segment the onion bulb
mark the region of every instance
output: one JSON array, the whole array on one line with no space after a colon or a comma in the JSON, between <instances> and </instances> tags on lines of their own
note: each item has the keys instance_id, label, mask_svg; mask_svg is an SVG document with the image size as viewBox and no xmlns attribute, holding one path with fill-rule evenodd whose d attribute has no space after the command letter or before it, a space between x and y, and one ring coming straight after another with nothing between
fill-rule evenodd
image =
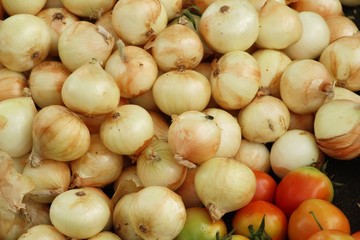
<instances>
[{"instance_id":1,"label":"onion bulb","mask_svg":"<svg viewBox=\"0 0 360 240\"><path fill-rule=\"evenodd\" d=\"M75 1L69 0L62 0L62 3L65 8L74 14L80 17L86 17L92 19L97 19L103 15L105 13L111 10L114 6L116 2L116 0L105 0L101 1L95 0L79 0Z\"/></svg>"},{"instance_id":2,"label":"onion bulb","mask_svg":"<svg viewBox=\"0 0 360 240\"><path fill-rule=\"evenodd\" d=\"M68 237L82 239L89 238L97 234L103 230L111 216L111 209L109 205L109 200L106 194L101 189L90 187L83 187L85 188L80 188L68 190L62 193L55 198L51 204L49 214L51 222L57 230Z\"/></svg>"},{"instance_id":3,"label":"onion bulb","mask_svg":"<svg viewBox=\"0 0 360 240\"><path fill-rule=\"evenodd\" d=\"M187 169L185 166L181 165L174 159L174 155L170 148L169 144L167 142L154 138L150 143L139 155L136 160L137 175L142 183L145 187L152 186L163 186L168 188L174 191L184 182L186 175Z\"/></svg>"},{"instance_id":4,"label":"onion bulb","mask_svg":"<svg viewBox=\"0 0 360 240\"><path fill-rule=\"evenodd\" d=\"M304 11L312 11L317 13L323 17L325 18L329 16L339 16L343 15L343 11L341 1L339 0L317 0L316 2L311 0L297 0L292 2L289 6L295 10L299 12Z\"/></svg>"},{"instance_id":5,"label":"onion bulb","mask_svg":"<svg viewBox=\"0 0 360 240\"><path fill-rule=\"evenodd\" d=\"M135 232L139 236L144 239L155 239L172 240L180 233L185 223L186 217L186 210L180 196L168 188L161 186L149 186L134 194L134 197L128 206L129 210L129 221Z\"/></svg>"},{"instance_id":6,"label":"onion bulb","mask_svg":"<svg viewBox=\"0 0 360 240\"><path fill-rule=\"evenodd\" d=\"M28 196L33 200L40 203L51 203L56 196L63 192L67 190L70 184L70 169L67 163L65 162L48 159L44 159L40 165L36 167L32 167L29 161L24 168L22 174L30 178L34 182L35 186L33 190L28 193Z\"/></svg>"},{"instance_id":7,"label":"onion bulb","mask_svg":"<svg viewBox=\"0 0 360 240\"><path fill-rule=\"evenodd\" d=\"M119 236L112 232L108 231L103 231L90 238L87 240L121 240Z\"/></svg>"},{"instance_id":8,"label":"onion bulb","mask_svg":"<svg viewBox=\"0 0 360 240\"><path fill-rule=\"evenodd\" d=\"M253 56L246 52L242 51L232 51L220 57L217 62L213 63L213 71L210 78L212 97L218 105L227 110L235 110L243 108L253 100L260 87L260 76L261 72L259 64Z\"/></svg>"},{"instance_id":9,"label":"onion bulb","mask_svg":"<svg viewBox=\"0 0 360 240\"><path fill-rule=\"evenodd\" d=\"M71 161L80 157L86 153L90 145L90 134L88 128L80 118L74 113L65 107L60 105L51 105L41 109L36 115L33 122L32 135L33 143L31 153L29 157L29 160L32 166L38 166L42 160L46 158L61 161Z\"/></svg>"},{"instance_id":10,"label":"onion bulb","mask_svg":"<svg viewBox=\"0 0 360 240\"><path fill-rule=\"evenodd\" d=\"M154 100L153 93L152 89L151 89L147 91L138 96L134 97L133 97L130 99L128 99L129 103L133 104L138 105L149 111L160 111Z\"/></svg>"},{"instance_id":11,"label":"onion bulb","mask_svg":"<svg viewBox=\"0 0 360 240\"><path fill-rule=\"evenodd\" d=\"M289 126L290 122L290 113L284 102L277 98L272 96L265 96L256 97L249 105L248 104L245 108L241 109L237 117L239 123L242 130L242 136L247 140L252 142L261 143L266 143L274 141L286 132Z\"/></svg>"},{"instance_id":12,"label":"onion bulb","mask_svg":"<svg viewBox=\"0 0 360 240\"><path fill-rule=\"evenodd\" d=\"M98 61L94 60L82 65L72 72L65 80L62 87L61 92L62 99L65 105L71 110L85 116L95 116L107 114L115 110L115 108L119 105L120 97L120 90L113 78L109 73L104 70Z\"/></svg>"},{"instance_id":13,"label":"onion bulb","mask_svg":"<svg viewBox=\"0 0 360 240\"><path fill-rule=\"evenodd\" d=\"M62 0L47 0L46 3L45 7L43 8L59 8L63 7Z\"/></svg>"},{"instance_id":14,"label":"onion bulb","mask_svg":"<svg viewBox=\"0 0 360 240\"><path fill-rule=\"evenodd\" d=\"M11 157L19 157L24 155L30 152L32 147L33 142L32 137L32 124L34 119L38 112L33 101L30 97L20 97L16 98L12 98L0 101L0 151L4 151L8 153Z\"/></svg>"},{"instance_id":15,"label":"onion bulb","mask_svg":"<svg viewBox=\"0 0 360 240\"><path fill-rule=\"evenodd\" d=\"M359 32L359 29L353 20L343 15L332 15L326 17L325 20L329 27L330 31L330 43L331 43L340 38L346 36L351 36Z\"/></svg>"},{"instance_id":16,"label":"onion bulb","mask_svg":"<svg viewBox=\"0 0 360 240\"><path fill-rule=\"evenodd\" d=\"M18 239L19 240L36 240L40 239L45 240L67 240L66 236L61 233L53 226L49 224L40 224L32 227L26 230L26 232L22 234L21 235Z\"/></svg>"},{"instance_id":17,"label":"onion bulb","mask_svg":"<svg viewBox=\"0 0 360 240\"><path fill-rule=\"evenodd\" d=\"M222 109L218 108L206 108L203 112L208 115L212 116L215 123L217 124L221 131L221 137L220 144L216 153L214 157L234 157L238 150L240 146L241 142L241 129L237 119L228 112Z\"/></svg>"},{"instance_id":18,"label":"onion bulb","mask_svg":"<svg viewBox=\"0 0 360 240\"><path fill-rule=\"evenodd\" d=\"M36 16L40 18L50 27L51 37L51 46L49 54L49 56L58 56L58 43L59 37L62 32L67 27L73 23L79 20L79 18L64 8L45 8L39 12Z\"/></svg>"},{"instance_id":19,"label":"onion bulb","mask_svg":"<svg viewBox=\"0 0 360 240\"><path fill-rule=\"evenodd\" d=\"M72 175L70 188L81 187L85 187L89 186L96 187L104 187L109 184L113 182L120 176L123 166L123 157L120 155L112 152L105 147L101 142L99 134L92 134L90 137L90 145L88 151L81 157L77 159L70 162L70 167Z\"/></svg>"},{"instance_id":20,"label":"onion bulb","mask_svg":"<svg viewBox=\"0 0 360 240\"><path fill-rule=\"evenodd\" d=\"M226 213L234 211L243 207L249 203L255 194L256 186L256 179L252 170L244 164L241 163L232 158L227 158L215 157L217 158L212 158L200 165L195 175L194 183L197 194L206 208L207 208L212 220L214 222L222 218Z\"/></svg>"},{"instance_id":21,"label":"onion bulb","mask_svg":"<svg viewBox=\"0 0 360 240\"><path fill-rule=\"evenodd\" d=\"M115 41L114 37L102 27L98 26L93 23L86 21L76 21L64 29L60 35L58 42L58 51L61 62L72 72L84 64L88 63L90 60L95 58L103 67L111 54Z\"/></svg>"},{"instance_id":22,"label":"onion bulb","mask_svg":"<svg viewBox=\"0 0 360 240\"><path fill-rule=\"evenodd\" d=\"M173 70L193 69L200 63L203 58L204 54L204 48L201 40L199 36L195 31L188 27L181 24L172 24L167 27L149 41L148 41L144 47L145 49L150 51L156 62L158 66L161 71L166 72Z\"/></svg>"},{"instance_id":23,"label":"onion bulb","mask_svg":"<svg viewBox=\"0 0 360 240\"><path fill-rule=\"evenodd\" d=\"M158 139L167 142L168 136L169 123L168 123L167 119L164 115L164 114L154 111L148 111L150 115L152 118L154 125L154 136Z\"/></svg>"},{"instance_id":24,"label":"onion bulb","mask_svg":"<svg viewBox=\"0 0 360 240\"><path fill-rule=\"evenodd\" d=\"M324 49L330 44L330 30L324 18L319 14L315 12L311 11L303 11L298 13L301 20L303 28L302 34L299 40L293 44L289 46L283 50L291 59L315 59L319 57Z\"/></svg>"},{"instance_id":25,"label":"onion bulb","mask_svg":"<svg viewBox=\"0 0 360 240\"><path fill-rule=\"evenodd\" d=\"M35 15L42 10L48 0L33 0L29 1L19 0L1 0L1 3L4 9L8 15L24 14L28 14Z\"/></svg>"},{"instance_id":26,"label":"onion bulb","mask_svg":"<svg viewBox=\"0 0 360 240\"><path fill-rule=\"evenodd\" d=\"M334 98L330 100L339 99L345 99L352 100L352 101L360 103L360 95L359 95L352 91L346 88L338 86L334 86L333 91L334 89Z\"/></svg>"},{"instance_id":27,"label":"onion bulb","mask_svg":"<svg viewBox=\"0 0 360 240\"><path fill-rule=\"evenodd\" d=\"M166 28L168 20L167 11L164 5L161 0L126 0L124 1L117 1L113 9L112 19L113 27L119 38L123 40L127 44L140 46L145 44L151 38L159 33Z\"/></svg>"},{"instance_id":28,"label":"onion bulb","mask_svg":"<svg viewBox=\"0 0 360 240\"><path fill-rule=\"evenodd\" d=\"M5 47L0 47L0 62L9 69L20 72L27 71L31 69L37 64L43 61L47 57L50 50L51 42L51 36L50 31L45 22L38 17L30 14L17 14L7 18L0 23L0 45ZM29 7L29 4L25 5Z\"/></svg>"},{"instance_id":29,"label":"onion bulb","mask_svg":"<svg viewBox=\"0 0 360 240\"><path fill-rule=\"evenodd\" d=\"M103 27L108 32L114 37L115 41L115 43L121 39L119 37L113 28L112 19L112 15L113 11L111 10L109 11L108 11L102 15L95 21L95 25ZM115 50L117 48L116 44L114 44L113 50Z\"/></svg>"},{"instance_id":30,"label":"onion bulb","mask_svg":"<svg viewBox=\"0 0 360 240\"><path fill-rule=\"evenodd\" d=\"M154 124L150 115L144 108L133 104L126 104L117 107L114 111L107 116L101 124L99 133L102 142L106 148L115 153L123 155L137 155L149 144L154 134Z\"/></svg>"},{"instance_id":31,"label":"onion bulb","mask_svg":"<svg viewBox=\"0 0 360 240\"><path fill-rule=\"evenodd\" d=\"M194 167L201 164L211 158L214 157L220 145L221 137L221 130L217 123L214 121L214 117L205 113L197 111L187 111L179 115L174 115L168 131L168 141L170 148L174 154L175 159L180 163L188 167Z\"/></svg>"},{"instance_id":32,"label":"onion bulb","mask_svg":"<svg viewBox=\"0 0 360 240\"><path fill-rule=\"evenodd\" d=\"M253 170L261 171L266 172L270 172L271 167L270 164L270 152L266 145L262 143L258 143L249 141L243 138L241 141L240 147L238 151L233 158L238 161L244 164Z\"/></svg>"},{"instance_id":33,"label":"onion bulb","mask_svg":"<svg viewBox=\"0 0 360 240\"><path fill-rule=\"evenodd\" d=\"M299 167L308 166L313 166L319 168L323 165L325 159L323 153L317 145L315 137L313 133L303 130L297 129L289 130L276 140L271 147L270 152L270 160L271 168L277 177L282 178L289 172L294 169Z\"/></svg>"},{"instance_id":34,"label":"onion bulb","mask_svg":"<svg viewBox=\"0 0 360 240\"><path fill-rule=\"evenodd\" d=\"M203 204L196 193L194 181L195 175L197 171L200 168L188 168L185 179L183 183L175 192L179 195L180 195L183 201L186 208L195 207L203 207Z\"/></svg>"},{"instance_id":35,"label":"onion bulb","mask_svg":"<svg viewBox=\"0 0 360 240\"><path fill-rule=\"evenodd\" d=\"M183 0L162 0L162 2L164 5L167 13L168 21L170 21L175 18L182 14L181 13L181 12L183 8Z\"/></svg>"},{"instance_id":36,"label":"onion bulb","mask_svg":"<svg viewBox=\"0 0 360 240\"><path fill-rule=\"evenodd\" d=\"M154 58L151 54L142 48L137 46L130 46L132 45L125 46L123 42L120 39L117 43L118 51L114 51L106 63L104 70L111 75L117 84L120 90L121 96L127 98L131 98L136 97L150 90L158 76L158 67Z\"/></svg>"},{"instance_id":37,"label":"onion bulb","mask_svg":"<svg viewBox=\"0 0 360 240\"><path fill-rule=\"evenodd\" d=\"M345 99L335 99L322 105L316 113L314 123L314 132L318 146L324 153L333 158L341 160L349 160L357 158L360 154L360 103Z\"/></svg>"},{"instance_id":38,"label":"onion bulb","mask_svg":"<svg viewBox=\"0 0 360 240\"><path fill-rule=\"evenodd\" d=\"M238 51L236 50L244 51L250 48L255 42L259 33L259 20L258 13L254 6L249 1L245 0L235 1L219 0L211 3L204 11L199 23L199 31L201 35L210 48L219 53L224 54L233 51Z\"/></svg>"},{"instance_id":39,"label":"onion bulb","mask_svg":"<svg viewBox=\"0 0 360 240\"><path fill-rule=\"evenodd\" d=\"M345 36L335 41L325 48L320 56L319 61L327 68L331 75L335 78L337 87L338 86L344 87L352 91L360 91L360 84L359 80L360 74L359 67L360 69L360 60L358 57L360 53L360 35L354 35L352 36Z\"/></svg>"},{"instance_id":40,"label":"onion bulb","mask_svg":"<svg viewBox=\"0 0 360 240\"><path fill-rule=\"evenodd\" d=\"M27 79L24 73L19 72L15 71L5 68L1 68L0 71L0 101L11 98L20 97L24 96L24 92L26 87L27 87Z\"/></svg>"},{"instance_id":41,"label":"onion bulb","mask_svg":"<svg viewBox=\"0 0 360 240\"><path fill-rule=\"evenodd\" d=\"M64 82L71 73L60 61L44 61L37 65L30 71L30 75L28 79L29 88L31 93L31 96L38 107L42 108L51 105L64 105L61 94L61 90Z\"/></svg>"},{"instance_id":42,"label":"onion bulb","mask_svg":"<svg viewBox=\"0 0 360 240\"><path fill-rule=\"evenodd\" d=\"M315 117L314 113L302 114L300 114L290 111L290 124L288 130L297 129L304 130L309 132L313 132L314 128L314 117Z\"/></svg>"},{"instance_id":43,"label":"onion bulb","mask_svg":"<svg viewBox=\"0 0 360 240\"><path fill-rule=\"evenodd\" d=\"M291 8L287 5L276 1L277 0L267 0L261 8L259 12L259 25L260 23L259 33L255 43L258 47L270 49L284 49L297 42L301 38L303 31L302 23L298 12Z\"/></svg>"},{"instance_id":44,"label":"onion bulb","mask_svg":"<svg viewBox=\"0 0 360 240\"><path fill-rule=\"evenodd\" d=\"M313 59L301 59L290 63L284 70L280 80L280 94L282 100L291 111L300 114L314 113L327 99L332 99L334 94L333 89L334 84L332 75L323 64Z\"/></svg>"},{"instance_id":45,"label":"onion bulb","mask_svg":"<svg viewBox=\"0 0 360 240\"><path fill-rule=\"evenodd\" d=\"M201 111L205 109L211 97L211 87L208 79L200 73L194 70L172 70L161 75L157 78L153 86L152 91L154 100L159 109L164 113L170 116L174 114L180 114L186 111Z\"/></svg>"}]
</instances>

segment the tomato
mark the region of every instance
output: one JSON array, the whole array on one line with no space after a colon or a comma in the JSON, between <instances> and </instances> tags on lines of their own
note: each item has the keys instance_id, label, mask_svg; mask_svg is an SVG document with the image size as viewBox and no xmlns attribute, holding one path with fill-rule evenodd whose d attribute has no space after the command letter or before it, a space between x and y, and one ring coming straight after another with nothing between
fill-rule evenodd
<instances>
[{"instance_id":1,"label":"tomato","mask_svg":"<svg viewBox=\"0 0 360 240\"><path fill-rule=\"evenodd\" d=\"M252 201L262 200L265 201L269 202L274 203L277 184L274 178L267 173L262 171L254 170L252 171L254 172L256 179L256 191L253 197Z\"/></svg>"},{"instance_id":2,"label":"tomato","mask_svg":"<svg viewBox=\"0 0 360 240\"><path fill-rule=\"evenodd\" d=\"M270 236L272 240L281 240L286 239L287 231L287 220L285 214L278 207L271 203L264 201L259 200L259 201L250 202L249 204L242 208L236 211L234 216L232 220L232 225L235 230L235 234L238 234L246 236L250 238L249 226L253 224L254 230L258 230L262 220L265 214L265 232Z\"/></svg>"},{"instance_id":3,"label":"tomato","mask_svg":"<svg viewBox=\"0 0 360 240\"><path fill-rule=\"evenodd\" d=\"M248 240L250 239L246 237L241 235L232 235L231 240Z\"/></svg>"},{"instance_id":4,"label":"tomato","mask_svg":"<svg viewBox=\"0 0 360 240\"><path fill-rule=\"evenodd\" d=\"M354 240L354 238L350 235L338 230L329 230L331 229L327 230L320 231L310 236L311 237L306 240Z\"/></svg>"},{"instance_id":5,"label":"tomato","mask_svg":"<svg viewBox=\"0 0 360 240\"><path fill-rule=\"evenodd\" d=\"M207 240L216 240L216 234L218 231L221 238L227 234L227 228L225 222L221 219L217 221L213 222L210 215L205 207L194 207L186 209L186 219L185 224L183 228L180 233L174 240L200 240L198 239Z\"/></svg>"},{"instance_id":6,"label":"tomato","mask_svg":"<svg viewBox=\"0 0 360 240\"><path fill-rule=\"evenodd\" d=\"M326 200L320 199L307 199L302 202L298 207L291 215L289 219L288 226L288 234L289 240L303 240L320 231L321 231L318 222L324 230L330 229L337 230L341 231L347 234L350 234L350 225L349 221L344 213L340 209L330 202Z\"/></svg>"},{"instance_id":7,"label":"tomato","mask_svg":"<svg viewBox=\"0 0 360 240\"><path fill-rule=\"evenodd\" d=\"M288 218L294 210L298 207L300 203L307 199L316 198L326 200L330 202L332 201L334 195L334 191L332 183L328 176L315 167L310 166L306 166L297 168L291 171L282 178L278 184L275 196L275 204L282 210Z\"/></svg>"},{"instance_id":8,"label":"tomato","mask_svg":"<svg viewBox=\"0 0 360 240\"><path fill-rule=\"evenodd\" d=\"M356 240L360 240L360 231L359 231L352 233L352 237Z\"/></svg>"}]
</instances>

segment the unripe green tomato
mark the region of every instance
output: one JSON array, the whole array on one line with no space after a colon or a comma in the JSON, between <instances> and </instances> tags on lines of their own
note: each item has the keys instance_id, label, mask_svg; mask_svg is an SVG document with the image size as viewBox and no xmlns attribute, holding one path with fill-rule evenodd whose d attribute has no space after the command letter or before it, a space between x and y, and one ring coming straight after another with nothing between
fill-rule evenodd
<instances>
[{"instance_id":1,"label":"unripe green tomato","mask_svg":"<svg viewBox=\"0 0 360 240\"><path fill-rule=\"evenodd\" d=\"M193 207L191 208L187 208L186 213L186 221L184 226L182 230L178 236L173 240L216 240L216 234L218 231L221 238L227 234L227 230L225 222L221 219L217 221L213 222L206 208L204 207Z\"/></svg>"}]
</instances>

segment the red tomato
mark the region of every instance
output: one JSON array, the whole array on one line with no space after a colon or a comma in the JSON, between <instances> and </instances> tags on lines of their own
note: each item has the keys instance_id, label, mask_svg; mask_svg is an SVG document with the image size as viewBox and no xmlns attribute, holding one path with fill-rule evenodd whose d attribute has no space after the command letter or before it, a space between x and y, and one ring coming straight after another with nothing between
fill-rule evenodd
<instances>
[{"instance_id":1,"label":"red tomato","mask_svg":"<svg viewBox=\"0 0 360 240\"><path fill-rule=\"evenodd\" d=\"M352 236L341 231L335 230L322 230L324 231L320 231L314 234L309 238L306 240L354 240L354 238Z\"/></svg>"},{"instance_id":2,"label":"red tomato","mask_svg":"<svg viewBox=\"0 0 360 240\"><path fill-rule=\"evenodd\" d=\"M328 201L321 199L307 199L301 203L297 209L291 214L288 224L288 234L289 240L302 240L307 239L314 234L321 231L318 222L324 230L332 229L341 231L347 234L350 234L350 224L345 214L338 208L333 204Z\"/></svg>"},{"instance_id":3,"label":"red tomato","mask_svg":"<svg viewBox=\"0 0 360 240\"><path fill-rule=\"evenodd\" d=\"M281 179L277 187L275 198L275 204L282 210L288 218L291 214L304 200L314 198L323 199L330 202L332 201L334 195L334 191L332 183L330 179L322 172L318 169L314 167L308 166L297 168L289 172L285 177Z\"/></svg>"},{"instance_id":4,"label":"red tomato","mask_svg":"<svg viewBox=\"0 0 360 240\"><path fill-rule=\"evenodd\" d=\"M262 171L254 170L252 171L254 172L256 179L256 191L253 197L252 201L262 200L267 202L274 203L275 199L275 194L277 186L277 184L274 178L267 173Z\"/></svg>"},{"instance_id":5,"label":"red tomato","mask_svg":"<svg viewBox=\"0 0 360 240\"><path fill-rule=\"evenodd\" d=\"M235 234L238 234L246 236L250 238L249 226L252 225L255 231L258 229L265 214L265 232L270 236L272 240L282 240L286 239L287 233L287 220L285 214L278 207L271 203L264 201L255 201L250 203L236 212L232 220L232 225L235 230Z\"/></svg>"},{"instance_id":6,"label":"red tomato","mask_svg":"<svg viewBox=\"0 0 360 240\"><path fill-rule=\"evenodd\" d=\"M352 233L352 237L356 240L360 240L360 231L359 231Z\"/></svg>"}]
</instances>

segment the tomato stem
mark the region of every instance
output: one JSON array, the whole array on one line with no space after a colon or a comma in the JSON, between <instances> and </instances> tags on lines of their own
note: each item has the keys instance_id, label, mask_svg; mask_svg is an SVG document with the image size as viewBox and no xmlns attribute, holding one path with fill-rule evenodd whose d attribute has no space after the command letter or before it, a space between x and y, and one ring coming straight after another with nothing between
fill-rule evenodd
<instances>
[{"instance_id":1,"label":"tomato stem","mask_svg":"<svg viewBox=\"0 0 360 240\"><path fill-rule=\"evenodd\" d=\"M249 225L248 228L250 235L249 239L252 240L271 240L271 238L267 233L265 230L265 215L264 215L260 224L259 229L258 227L257 231L254 230L254 226L253 225Z\"/></svg>"},{"instance_id":2,"label":"tomato stem","mask_svg":"<svg viewBox=\"0 0 360 240\"><path fill-rule=\"evenodd\" d=\"M323 228L320 223L318 219L313 211L308 212L312 215L315 220L321 231L323 231Z\"/></svg>"}]
</instances>

